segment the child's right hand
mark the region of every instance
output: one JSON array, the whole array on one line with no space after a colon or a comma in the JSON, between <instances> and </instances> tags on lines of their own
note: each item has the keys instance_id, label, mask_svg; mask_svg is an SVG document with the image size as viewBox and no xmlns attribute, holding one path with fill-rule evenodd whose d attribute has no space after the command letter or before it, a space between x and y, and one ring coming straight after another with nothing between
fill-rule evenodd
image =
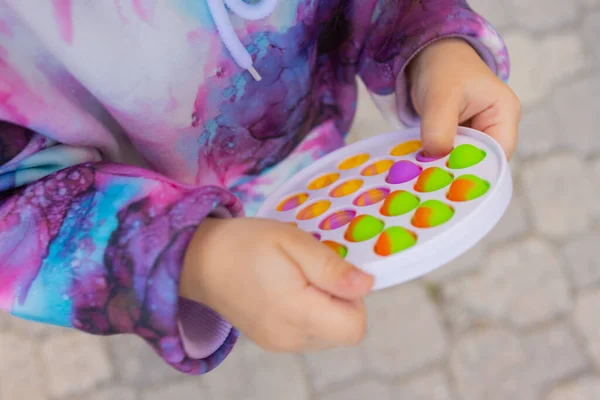
<instances>
[{"instance_id":1,"label":"child's right hand","mask_svg":"<svg viewBox=\"0 0 600 400\"><path fill-rule=\"evenodd\" d=\"M269 351L286 352L310 351L358 344L364 337L366 330L366 310L362 298L368 294L373 284L373 278L347 263L333 251L306 233L290 225L274 221L244 218L230 220L210 219L203 221L190 244L186 256L180 284L180 295L204 304L217 312L260 346Z\"/></svg>"}]
</instances>

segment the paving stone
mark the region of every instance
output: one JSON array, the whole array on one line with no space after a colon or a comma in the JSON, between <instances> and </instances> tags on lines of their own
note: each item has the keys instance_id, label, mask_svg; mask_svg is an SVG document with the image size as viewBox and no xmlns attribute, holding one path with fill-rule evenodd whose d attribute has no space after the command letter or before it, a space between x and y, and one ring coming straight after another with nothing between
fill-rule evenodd
<instances>
[{"instance_id":1,"label":"paving stone","mask_svg":"<svg viewBox=\"0 0 600 400\"><path fill-rule=\"evenodd\" d=\"M531 206L530 212L533 217L534 225L538 232L554 238L566 238L588 229L597 211L598 204L588 167L581 158L573 154L558 154L538 161L527 163L522 172L522 185L526 196Z\"/></svg>"},{"instance_id":2,"label":"paving stone","mask_svg":"<svg viewBox=\"0 0 600 400\"><path fill-rule=\"evenodd\" d=\"M50 393L55 397L63 397L80 394L91 389L97 385L108 380L112 377L113 371L105 347L105 343L100 337L69 331L60 335L52 336L42 344L42 359L48 376Z\"/></svg>"},{"instance_id":3,"label":"paving stone","mask_svg":"<svg viewBox=\"0 0 600 400\"><path fill-rule=\"evenodd\" d=\"M320 396L317 398L320 400L363 400L368 399L385 400L398 399L395 392L392 396L391 388L380 382L370 380L368 381L350 382L347 386L326 395ZM405 400L413 400L408 398Z\"/></svg>"},{"instance_id":4,"label":"paving stone","mask_svg":"<svg viewBox=\"0 0 600 400\"><path fill-rule=\"evenodd\" d=\"M598 310L600 310L600 289L588 292L583 292L577 299L573 314L575 325L586 341L587 348L596 366L600 366L600 320L598 317Z\"/></svg>"},{"instance_id":5,"label":"paving stone","mask_svg":"<svg viewBox=\"0 0 600 400\"><path fill-rule=\"evenodd\" d=\"M554 28L558 28L575 21L578 15L578 8L574 2L569 2L558 0L529 0L525 1L513 0L506 0L507 7L516 22L529 30L546 31Z\"/></svg>"},{"instance_id":6,"label":"paving stone","mask_svg":"<svg viewBox=\"0 0 600 400\"><path fill-rule=\"evenodd\" d=\"M363 345L370 370L386 376L402 375L438 362L444 355L446 351L446 343L440 319L433 304L427 296L425 291L417 282L392 288L373 294L366 299L369 312L369 331Z\"/></svg>"},{"instance_id":7,"label":"paving stone","mask_svg":"<svg viewBox=\"0 0 600 400\"><path fill-rule=\"evenodd\" d=\"M591 169L593 177L593 181L595 184L597 194L598 193L600 193L600 158L591 162Z\"/></svg>"},{"instance_id":8,"label":"paving stone","mask_svg":"<svg viewBox=\"0 0 600 400\"><path fill-rule=\"evenodd\" d=\"M475 246L451 262L424 276L424 280L428 282L433 282L440 283L445 282L480 268L484 261L486 254L485 243L480 243Z\"/></svg>"},{"instance_id":9,"label":"paving stone","mask_svg":"<svg viewBox=\"0 0 600 400\"><path fill-rule=\"evenodd\" d=\"M521 157L539 156L544 155L553 150L562 143L557 126L556 116L546 107L539 107L534 109L525 111L520 122L518 144L516 152Z\"/></svg>"},{"instance_id":10,"label":"paving stone","mask_svg":"<svg viewBox=\"0 0 600 400\"><path fill-rule=\"evenodd\" d=\"M362 356L360 348L340 348L326 351L313 353L304 356L306 363L308 367L312 383L316 390L321 390L329 385L339 383L351 379L359 374L364 368L364 360Z\"/></svg>"},{"instance_id":11,"label":"paving stone","mask_svg":"<svg viewBox=\"0 0 600 400\"><path fill-rule=\"evenodd\" d=\"M222 400L220 399L211 397L206 388L197 378L188 378L186 380L165 385L158 385L158 386L144 391L142 398L144 400L200 400ZM235 376L231 378L235 381Z\"/></svg>"},{"instance_id":12,"label":"paving stone","mask_svg":"<svg viewBox=\"0 0 600 400\"><path fill-rule=\"evenodd\" d=\"M527 107L539 103L549 95L553 86L565 78L575 76L588 67L589 61L586 56L585 48L581 37L574 32L568 32L557 34L545 35L543 39L537 40L528 32L520 30L506 33L503 37L510 52L512 66L511 70L510 85L519 97L523 106ZM563 60L569 60L568 64Z\"/></svg>"},{"instance_id":13,"label":"paving stone","mask_svg":"<svg viewBox=\"0 0 600 400\"><path fill-rule=\"evenodd\" d=\"M596 63L600 63L600 44L597 39L600 35L600 11L595 11L587 14L583 20L582 29L583 36L586 41L588 49L590 50L593 56ZM587 0L592 1L594 0Z\"/></svg>"},{"instance_id":14,"label":"paving stone","mask_svg":"<svg viewBox=\"0 0 600 400\"><path fill-rule=\"evenodd\" d=\"M496 28L500 28L511 22L512 13L507 12L506 4L507 0L498 0L494 1L486 0L469 0L468 4L475 11L481 15Z\"/></svg>"},{"instance_id":15,"label":"paving stone","mask_svg":"<svg viewBox=\"0 0 600 400\"><path fill-rule=\"evenodd\" d=\"M525 234L529 229L528 211L526 209L526 205L520 192L514 191L511 202L502 218L498 223L483 240L484 243L496 243L505 241Z\"/></svg>"},{"instance_id":16,"label":"paving stone","mask_svg":"<svg viewBox=\"0 0 600 400\"><path fill-rule=\"evenodd\" d=\"M580 80L572 84L559 87L554 94L552 103L559 120L563 145L572 149L583 155L591 154L600 150L600 135L597 134L597 129L600 124L600 113L591 111L590 104L595 104L600 96L600 78L593 77Z\"/></svg>"},{"instance_id":17,"label":"paving stone","mask_svg":"<svg viewBox=\"0 0 600 400\"><path fill-rule=\"evenodd\" d=\"M133 384L139 387L164 382L170 379L181 376L181 374L165 362L155 353L153 349L140 338L133 335L118 335L108 339L108 343L112 349L112 353L115 359L115 367L119 376L123 382Z\"/></svg>"},{"instance_id":18,"label":"paving stone","mask_svg":"<svg viewBox=\"0 0 600 400\"><path fill-rule=\"evenodd\" d=\"M245 357L247 352L245 348L250 346L248 339L244 338L240 338L234 349L221 365L206 375L199 378L201 379L213 398L218 399L246 399L247 394L251 391L252 383L248 364Z\"/></svg>"},{"instance_id":19,"label":"paving stone","mask_svg":"<svg viewBox=\"0 0 600 400\"><path fill-rule=\"evenodd\" d=\"M9 330L10 324L13 317L9 314L1 310L0 315L0 332L3 332Z\"/></svg>"},{"instance_id":20,"label":"paving stone","mask_svg":"<svg viewBox=\"0 0 600 400\"><path fill-rule=\"evenodd\" d=\"M563 249L563 253L567 262L568 271L576 288L581 289L595 285L600 282L600 257L598 257L598 246L600 242L600 234L596 233L592 233L569 241Z\"/></svg>"},{"instance_id":21,"label":"paving stone","mask_svg":"<svg viewBox=\"0 0 600 400\"><path fill-rule=\"evenodd\" d=\"M438 371L434 371L424 376L415 377L405 382L395 386L393 389L394 397L396 399L409 400L452 400L454 399L449 388L447 377L442 373Z\"/></svg>"},{"instance_id":22,"label":"paving stone","mask_svg":"<svg viewBox=\"0 0 600 400\"><path fill-rule=\"evenodd\" d=\"M91 396L87 395L78 397L78 400L136 400L137 398L135 391L133 389L125 387L115 387L111 388L107 388L101 389Z\"/></svg>"},{"instance_id":23,"label":"paving stone","mask_svg":"<svg viewBox=\"0 0 600 400\"><path fill-rule=\"evenodd\" d=\"M21 335L27 336L36 339L41 339L46 338L52 335L64 333L68 331L66 328L63 328L22 319L14 317L10 317L10 330L17 333Z\"/></svg>"},{"instance_id":24,"label":"paving stone","mask_svg":"<svg viewBox=\"0 0 600 400\"><path fill-rule=\"evenodd\" d=\"M600 0L580 0L581 4L583 4L585 7L592 8L600 5Z\"/></svg>"},{"instance_id":25,"label":"paving stone","mask_svg":"<svg viewBox=\"0 0 600 400\"><path fill-rule=\"evenodd\" d=\"M489 263L478 273L450 283L444 289L445 300L455 308L463 309L463 318L470 318L467 323L472 324L476 322L485 323L491 320L510 321L517 326L524 327L543 322L565 313L571 308L571 301L567 284L556 254L549 245L537 239L528 239L495 251L490 255Z\"/></svg>"},{"instance_id":26,"label":"paving stone","mask_svg":"<svg viewBox=\"0 0 600 400\"><path fill-rule=\"evenodd\" d=\"M533 400L536 394L528 378L527 354L516 336L508 331L493 329L495 330L484 330L469 334L461 338L451 351L450 364L460 398L464 400L504 400L508 399Z\"/></svg>"},{"instance_id":27,"label":"paving stone","mask_svg":"<svg viewBox=\"0 0 600 400\"><path fill-rule=\"evenodd\" d=\"M228 371L214 371L221 373L217 381L213 381L213 374L205 377L204 381L214 399L232 399L242 398L246 400L282 399L291 400L306 400L310 398L309 382L299 357L291 354L274 354L266 353L250 341L245 342L235 350L233 356L239 357L228 365L224 364ZM231 381L232 375L240 378L239 382ZM226 388L227 384L238 388ZM225 372L230 372L226 376Z\"/></svg>"},{"instance_id":28,"label":"paving stone","mask_svg":"<svg viewBox=\"0 0 600 400\"><path fill-rule=\"evenodd\" d=\"M586 358L582 350L576 340L570 328L563 324L558 324L534 333L524 336L524 344L528 357L529 371L531 375L532 383L546 385L558 380L562 380L570 377L584 370L587 366Z\"/></svg>"},{"instance_id":29,"label":"paving stone","mask_svg":"<svg viewBox=\"0 0 600 400\"><path fill-rule=\"evenodd\" d=\"M39 362L40 356L40 351L38 346L31 339L12 333L0 334L0 398L3 400L44 400L48 399L44 376L45 375L44 366Z\"/></svg>"},{"instance_id":30,"label":"paving stone","mask_svg":"<svg viewBox=\"0 0 600 400\"><path fill-rule=\"evenodd\" d=\"M588 376L579 379L575 381L561 386L553 390L547 398L547 400L585 400L600 399L600 379L596 377Z\"/></svg>"}]
</instances>

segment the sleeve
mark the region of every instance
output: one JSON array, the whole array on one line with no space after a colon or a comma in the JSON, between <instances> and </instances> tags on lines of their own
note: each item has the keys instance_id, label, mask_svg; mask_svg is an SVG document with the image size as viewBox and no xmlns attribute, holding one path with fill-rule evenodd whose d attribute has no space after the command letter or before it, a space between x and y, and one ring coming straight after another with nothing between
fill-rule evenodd
<instances>
[{"instance_id":1,"label":"sleeve","mask_svg":"<svg viewBox=\"0 0 600 400\"><path fill-rule=\"evenodd\" d=\"M470 43L482 58L499 77L506 82L509 74L509 58L505 45L496 30L484 19L470 8L465 0L353 0L355 11L353 19L355 41L364 43L358 57L358 72L381 111L389 117L392 122L401 122L409 126L418 124L419 118L410 100L410 88L405 73L407 65L420 51L430 44L443 38L456 37L463 39ZM397 117L401 121L393 121Z\"/></svg>"},{"instance_id":2,"label":"sleeve","mask_svg":"<svg viewBox=\"0 0 600 400\"><path fill-rule=\"evenodd\" d=\"M0 308L18 317L78 329L92 334L107 335L126 333L139 335L165 360L180 371L191 374L209 372L227 356L238 336L237 331L217 314L202 305L178 297L179 276L185 250L198 224L208 215L225 218L240 215L242 210L238 200L229 192L216 187L191 188L175 183L160 175L140 168L102 162L100 153L95 150L64 145L21 127L4 122L0 124Z\"/></svg>"}]
</instances>

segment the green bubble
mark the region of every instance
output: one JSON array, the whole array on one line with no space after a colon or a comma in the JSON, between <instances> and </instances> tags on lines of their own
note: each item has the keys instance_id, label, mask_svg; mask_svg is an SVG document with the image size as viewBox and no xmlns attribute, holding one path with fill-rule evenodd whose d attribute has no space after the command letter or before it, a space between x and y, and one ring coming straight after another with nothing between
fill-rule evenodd
<instances>
[{"instance_id":1,"label":"green bubble","mask_svg":"<svg viewBox=\"0 0 600 400\"><path fill-rule=\"evenodd\" d=\"M417 181L415 185L415 189L419 192L426 193L436 191L441 189L447 186L451 183L453 179L453 175L443 169L436 167L431 167L422 172Z\"/></svg>"},{"instance_id":2,"label":"green bubble","mask_svg":"<svg viewBox=\"0 0 600 400\"><path fill-rule=\"evenodd\" d=\"M381 213L386 216L397 216L405 214L415 209L419 205L420 199L412 193L405 191L401 190L392 193L387 197L381 209Z\"/></svg>"},{"instance_id":3,"label":"green bubble","mask_svg":"<svg viewBox=\"0 0 600 400\"><path fill-rule=\"evenodd\" d=\"M375 246L375 252L382 256L386 256L394 254L407 249L415 245L417 241L417 236L413 232L401 227L393 226L384 231L379 238Z\"/></svg>"},{"instance_id":4,"label":"green bubble","mask_svg":"<svg viewBox=\"0 0 600 400\"><path fill-rule=\"evenodd\" d=\"M486 156L486 152L470 144L463 144L458 146L451 152L448 163L448 167L455 169L461 169L468 168L477 164L483 160Z\"/></svg>"},{"instance_id":5,"label":"green bubble","mask_svg":"<svg viewBox=\"0 0 600 400\"><path fill-rule=\"evenodd\" d=\"M438 226L444 224L452 218L454 214L454 209L448 205L438 200L429 200L421 204L422 205L416 211L412 221L413 225L420 228L429 228Z\"/></svg>"},{"instance_id":6,"label":"green bubble","mask_svg":"<svg viewBox=\"0 0 600 400\"><path fill-rule=\"evenodd\" d=\"M383 230L385 225L384 222L370 215L362 215L355 218L350 224L346 232L345 239L351 242L361 242L372 239L379 234Z\"/></svg>"}]
</instances>

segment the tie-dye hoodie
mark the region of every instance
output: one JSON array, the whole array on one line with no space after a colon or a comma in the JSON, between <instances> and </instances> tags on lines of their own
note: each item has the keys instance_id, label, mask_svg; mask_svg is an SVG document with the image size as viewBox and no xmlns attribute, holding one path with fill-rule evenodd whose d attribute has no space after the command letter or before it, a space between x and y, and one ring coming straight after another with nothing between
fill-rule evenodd
<instances>
[{"instance_id":1,"label":"tie-dye hoodie","mask_svg":"<svg viewBox=\"0 0 600 400\"><path fill-rule=\"evenodd\" d=\"M250 21L230 12L230 21L263 80L258 81L236 63L217 30L206 0L0 0L0 257L0 308L19 317L103 335L126 333L139 335L167 362L184 373L199 374L211 370L223 360L237 340L237 330L205 306L178 298L178 282L185 249L197 226L209 215L225 218L252 214L272 188L313 160L342 145L355 111L357 94L356 79L360 76L387 117L413 125L419 121L407 96L406 64L425 46L438 39L457 35L469 41L493 70L504 80L508 74L508 56L499 35L462 0L282 0L268 18Z\"/></svg>"}]
</instances>

